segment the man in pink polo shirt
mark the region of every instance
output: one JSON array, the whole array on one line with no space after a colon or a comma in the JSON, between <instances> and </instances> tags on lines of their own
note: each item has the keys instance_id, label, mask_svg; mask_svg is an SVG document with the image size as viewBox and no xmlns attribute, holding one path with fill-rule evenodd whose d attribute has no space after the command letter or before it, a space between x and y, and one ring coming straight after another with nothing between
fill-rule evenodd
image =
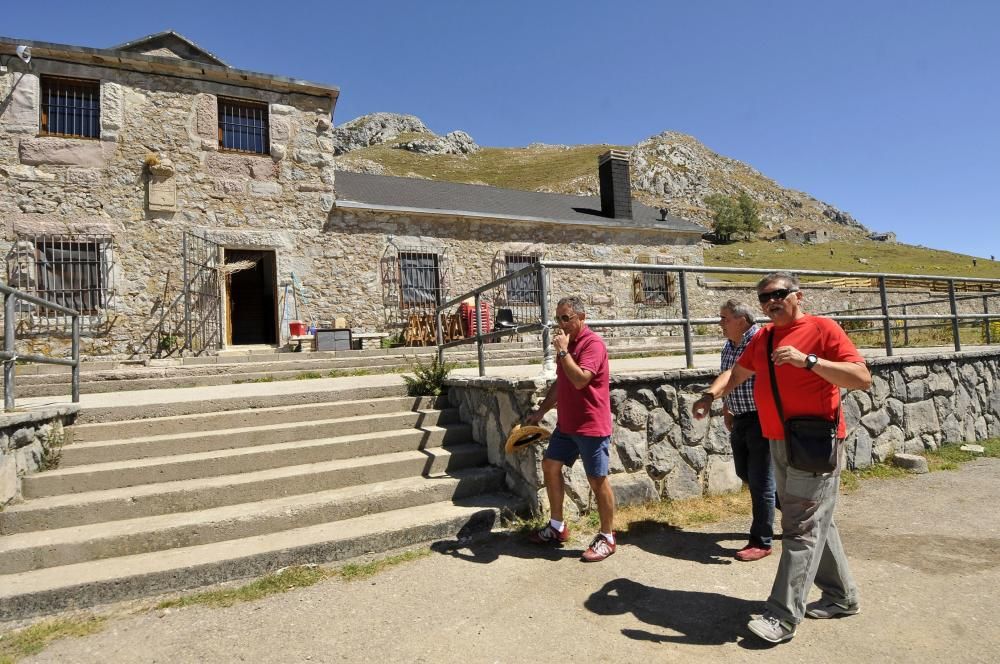
<instances>
[{"instance_id":1,"label":"man in pink polo shirt","mask_svg":"<svg viewBox=\"0 0 1000 664\"><path fill-rule=\"evenodd\" d=\"M562 470L564 466L572 466L580 457L596 500L600 519L600 530L581 558L588 562L601 561L615 552L616 546L613 530L614 497L608 478L612 420L610 404L608 353L602 338L584 324L586 315L583 303L578 297L565 297L558 302L556 313L557 324L552 343L557 355L556 380L537 409L525 419L528 424L537 424L546 412L557 405L558 421L545 452L542 465L551 514L550 523L529 537L534 543L560 545L569 538L569 530L563 519L563 504L565 485Z\"/></svg>"}]
</instances>

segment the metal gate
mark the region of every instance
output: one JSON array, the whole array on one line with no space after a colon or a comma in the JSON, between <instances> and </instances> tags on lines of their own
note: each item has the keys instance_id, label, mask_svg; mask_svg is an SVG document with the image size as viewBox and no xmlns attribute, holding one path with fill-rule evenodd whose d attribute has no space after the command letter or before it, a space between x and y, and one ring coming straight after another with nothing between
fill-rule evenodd
<instances>
[{"instance_id":1,"label":"metal gate","mask_svg":"<svg viewBox=\"0 0 1000 664\"><path fill-rule=\"evenodd\" d=\"M184 349L195 355L200 355L206 352L220 349L222 345L222 305L220 281L221 245L194 232L184 232L183 243L183 259Z\"/></svg>"}]
</instances>

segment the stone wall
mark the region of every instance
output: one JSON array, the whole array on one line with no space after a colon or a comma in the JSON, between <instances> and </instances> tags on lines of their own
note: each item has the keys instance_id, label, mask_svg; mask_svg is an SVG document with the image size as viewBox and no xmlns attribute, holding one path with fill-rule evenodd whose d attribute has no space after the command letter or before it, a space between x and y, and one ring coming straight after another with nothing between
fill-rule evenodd
<instances>
[{"instance_id":1,"label":"stone wall","mask_svg":"<svg viewBox=\"0 0 1000 664\"><path fill-rule=\"evenodd\" d=\"M55 467L58 463L58 456L64 440L64 427L73 422L79 410L79 405L66 405L21 413L0 415L0 510L7 504L21 500L21 478L47 468Z\"/></svg>"},{"instance_id":2,"label":"stone wall","mask_svg":"<svg viewBox=\"0 0 1000 664\"><path fill-rule=\"evenodd\" d=\"M653 230L596 230L559 224L504 222L441 216L420 216L335 210L327 227L326 264L316 267L329 269L331 274L351 274L351 280L332 280L325 295L329 308L342 313L354 327L378 328L386 324L379 260L392 248L418 248L446 256L445 281L450 298L493 280L493 264L498 258L502 262L505 254L537 254L551 260L633 263L638 255L660 256L661 260L680 265L702 265L703 257L701 245L689 237ZM619 318L634 315L631 272L559 270L552 275L553 292L549 292L553 302L563 295L578 294L586 298L589 316Z\"/></svg>"},{"instance_id":3,"label":"stone wall","mask_svg":"<svg viewBox=\"0 0 1000 664\"><path fill-rule=\"evenodd\" d=\"M100 233L114 237L113 304L100 333L85 336L82 352L91 355L128 355L149 330L161 307L178 296L182 283L181 247L184 230L201 230L232 248L276 249L278 275L313 275L313 258L326 255L324 226L333 203L332 98L245 88L233 85L40 59L29 74L9 73L0 76L0 219L5 229L0 248L7 256L17 233L44 234ZM101 111L101 140L39 136L41 75L66 76L100 81ZM271 154L258 156L219 150L216 101L220 95L268 104Z\"/></svg>"},{"instance_id":4,"label":"stone wall","mask_svg":"<svg viewBox=\"0 0 1000 664\"><path fill-rule=\"evenodd\" d=\"M897 453L915 453L953 443L1000 436L1000 393L993 391L1000 378L1000 350L871 359L873 385L868 391L850 390L844 398L844 413L848 430L845 446L848 467L863 468ZM667 372L612 376L610 389L615 424L611 454L611 481L620 502L641 502L659 498L676 499L730 491L741 487L733 469L731 450L721 416L721 402L715 401L712 417L697 422L691 415L691 405L717 374L706 370L680 370ZM506 435L545 395L547 380L510 380L499 378L449 378L449 401L459 408L461 420L472 424L474 439L487 447L490 462L507 470L507 486L535 508L545 508L546 499L541 472L541 446L534 446L515 455L504 454ZM567 473L567 510L585 511L593 502L582 469L579 464ZM543 421L551 429L556 422L553 411Z\"/></svg>"}]
</instances>

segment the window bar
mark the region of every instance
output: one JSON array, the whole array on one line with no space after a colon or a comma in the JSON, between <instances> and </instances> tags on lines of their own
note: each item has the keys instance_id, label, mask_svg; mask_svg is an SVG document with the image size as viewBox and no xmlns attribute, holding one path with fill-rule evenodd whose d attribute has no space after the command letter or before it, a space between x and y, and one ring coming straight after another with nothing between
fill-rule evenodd
<instances>
[{"instance_id":1,"label":"window bar","mask_svg":"<svg viewBox=\"0 0 1000 664\"><path fill-rule=\"evenodd\" d=\"M70 116L71 128L71 132L74 136L79 134L79 129L77 125L79 113L78 114L77 89L73 86L67 87L68 105L67 103L68 108L67 112Z\"/></svg>"}]
</instances>

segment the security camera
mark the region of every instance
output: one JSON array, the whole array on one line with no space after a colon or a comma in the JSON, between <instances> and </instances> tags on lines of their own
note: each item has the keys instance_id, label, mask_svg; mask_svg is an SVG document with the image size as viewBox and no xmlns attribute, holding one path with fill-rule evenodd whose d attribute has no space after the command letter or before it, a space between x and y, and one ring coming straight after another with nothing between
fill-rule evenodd
<instances>
[{"instance_id":1,"label":"security camera","mask_svg":"<svg viewBox=\"0 0 1000 664\"><path fill-rule=\"evenodd\" d=\"M31 47L26 45L20 45L16 47L16 53L19 58L26 64L30 63L31 57Z\"/></svg>"}]
</instances>

